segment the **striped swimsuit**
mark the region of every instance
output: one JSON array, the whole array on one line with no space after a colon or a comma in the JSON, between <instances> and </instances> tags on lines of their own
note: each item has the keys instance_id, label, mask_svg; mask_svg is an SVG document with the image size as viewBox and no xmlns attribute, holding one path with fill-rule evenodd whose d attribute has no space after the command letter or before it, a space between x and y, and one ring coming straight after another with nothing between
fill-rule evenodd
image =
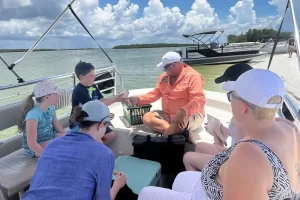
<instances>
[{"instance_id":1,"label":"striped swimsuit","mask_svg":"<svg viewBox=\"0 0 300 200\"><path fill-rule=\"evenodd\" d=\"M208 163L202 172L201 181L204 188L208 196L212 200L223 200L223 186L216 182L216 177L221 165L228 159L230 155L233 150L239 143L244 142L251 142L257 144L263 151L266 155L272 167L274 179L273 177L273 183L272 187L270 191L268 191L268 195L270 200L299 200L300 198L292 191L291 186L290 180L286 170L280 160L272 150L264 144L256 140L247 140L245 141L241 141L234 145L228 149L217 155Z\"/></svg>"}]
</instances>

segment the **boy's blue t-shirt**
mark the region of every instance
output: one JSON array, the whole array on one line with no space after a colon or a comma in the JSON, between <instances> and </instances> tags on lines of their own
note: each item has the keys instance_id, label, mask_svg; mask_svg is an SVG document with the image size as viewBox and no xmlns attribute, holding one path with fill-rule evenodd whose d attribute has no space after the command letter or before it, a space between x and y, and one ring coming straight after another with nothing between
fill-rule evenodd
<instances>
[{"instance_id":1,"label":"boy's blue t-shirt","mask_svg":"<svg viewBox=\"0 0 300 200\"><path fill-rule=\"evenodd\" d=\"M99 100L103 98L103 96L100 91L96 86L95 84L89 87L82 85L84 84L78 83L73 90L72 95L72 105L71 116L73 112L75 107L82 105L92 100ZM70 129L72 129L74 124L73 125L70 121Z\"/></svg>"},{"instance_id":2,"label":"boy's blue t-shirt","mask_svg":"<svg viewBox=\"0 0 300 200\"><path fill-rule=\"evenodd\" d=\"M51 140L55 138L56 132L53 127L52 124L54 118L55 112L55 108L54 106L50 106L47 110L43 110L37 105L36 105L26 114L25 121L25 127L23 133L23 147L26 152L32 157L36 156L35 155L33 151L29 148L27 141L27 133L26 129L27 129L26 125L27 120L34 120L38 123L37 130L37 143L41 144L42 143L48 140Z\"/></svg>"},{"instance_id":3,"label":"boy's blue t-shirt","mask_svg":"<svg viewBox=\"0 0 300 200\"><path fill-rule=\"evenodd\" d=\"M66 135L55 139L50 142L43 151L41 156L38 162L36 170L31 182L30 188L23 197L22 200L35 200L39 199L56 200L63 200L67 199L78 200L111 200L110 192L112 180L112 176L114 167L114 154L109 148L102 144L97 142L93 137L87 134L78 132L68 132Z\"/></svg>"}]
</instances>

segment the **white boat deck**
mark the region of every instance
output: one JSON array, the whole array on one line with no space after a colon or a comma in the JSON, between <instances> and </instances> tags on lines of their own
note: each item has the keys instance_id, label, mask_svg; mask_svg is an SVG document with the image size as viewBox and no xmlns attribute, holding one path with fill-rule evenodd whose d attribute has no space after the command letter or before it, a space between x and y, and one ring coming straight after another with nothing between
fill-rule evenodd
<instances>
[{"instance_id":1,"label":"white boat deck","mask_svg":"<svg viewBox=\"0 0 300 200\"><path fill-rule=\"evenodd\" d=\"M205 94L207 102L205 108L205 112L220 119L225 126L227 126L232 116L231 112L231 108L227 98L226 94L217 92L205 91ZM134 127L130 127L126 120L124 118L123 112L123 108L121 103L116 103L109 107L111 112L115 114L115 116L112 122L115 132L118 134L117 139L120 134L132 135L149 135L156 136L156 133L151 130L144 125ZM203 126L197 130L193 135L197 135L197 142L206 142L213 143L213 137L204 130ZM147 89L143 89L131 90L129 96L136 96L145 94L153 89L149 88ZM152 104L151 110L161 110L161 101L159 100ZM231 138L228 138L227 144L230 145L231 143ZM121 138L125 139L124 135ZM206 122L206 117L204 122ZM115 143L119 143L118 141Z\"/></svg>"}]
</instances>

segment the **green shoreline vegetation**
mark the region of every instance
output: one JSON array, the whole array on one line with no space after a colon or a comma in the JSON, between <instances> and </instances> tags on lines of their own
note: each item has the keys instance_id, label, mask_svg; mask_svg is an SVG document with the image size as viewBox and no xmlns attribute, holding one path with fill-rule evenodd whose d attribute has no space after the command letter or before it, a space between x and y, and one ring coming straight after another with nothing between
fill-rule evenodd
<instances>
[{"instance_id":1,"label":"green shoreline vegetation","mask_svg":"<svg viewBox=\"0 0 300 200\"><path fill-rule=\"evenodd\" d=\"M121 45L115 46L111 49L127 49L144 48L152 48L171 47L182 47L191 46L191 44L187 44L171 43L155 43L151 44L137 44ZM97 48L83 48L65 49L54 49L46 48L42 48L40 49L36 49L32 50L35 52L44 51L58 51L75 50L82 50L99 49ZM29 50L27 49L0 49L0 53L20 52L26 52Z\"/></svg>"},{"instance_id":2,"label":"green shoreline vegetation","mask_svg":"<svg viewBox=\"0 0 300 200\"><path fill-rule=\"evenodd\" d=\"M250 42L256 42L263 37L265 37L276 38L277 34L277 30L272 29L268 29L264 28L266 29L250 29L245 33L243 33L239 35L228 35L228 43L233 43ZM288 40L293 34L293 32L281 32L280 35L280 40Z\"/></svg>"}]
</instances>

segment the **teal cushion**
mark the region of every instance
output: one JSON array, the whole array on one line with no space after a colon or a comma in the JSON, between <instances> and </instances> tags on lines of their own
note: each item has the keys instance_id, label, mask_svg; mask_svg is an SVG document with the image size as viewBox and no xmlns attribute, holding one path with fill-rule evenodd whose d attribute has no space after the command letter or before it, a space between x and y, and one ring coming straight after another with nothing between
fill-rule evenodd
<instances>
[{"instance_id":1,"label":"teal cushion","mask_svg":"<svg viewBox=\"0 0 300 200\"><path fill-rule=\"evenodd\" d=\"M127 184L130 189L136 194L140 194L138 193L146 186L151 186L156 184L160 177L161 167L160 163L130 156L119 156L115 161L115 166L114 171L125 173L127 178ZM115 176L113 176L113 181L115 178Z\"/></svg>"}]
</instances>

